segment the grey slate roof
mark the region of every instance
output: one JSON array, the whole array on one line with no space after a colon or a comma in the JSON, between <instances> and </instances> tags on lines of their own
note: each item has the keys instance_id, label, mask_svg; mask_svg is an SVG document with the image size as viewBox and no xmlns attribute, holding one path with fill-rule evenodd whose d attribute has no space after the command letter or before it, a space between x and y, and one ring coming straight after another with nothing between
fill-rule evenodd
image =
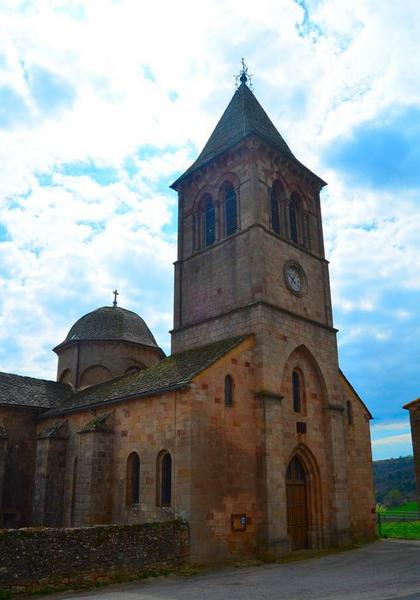
<instances>
[{"instance_id":1,"label":"grey slate roof","mask_svg":"<svg viewBox=\"0 0 420 600\"><path fill-rule=\"evenodd\" d=\"M290 158L295 159L290 149L252 92L246 84L242 83L238 88L201 153L193 164L187 170L171 187L175 187L178 182L216 156L229 148L251 133L257 134Z\"/></svg>"},{"instance_id":2,"label":"grey slate roof","mask_svg":"<svg viewBox=\"0 0 420 600\"><path fill-rule=\"evenodd\" d=\"M295 158L289 147L260 104L246 83L241 83L219 121L204 148L194 163L170 186L177 190L177 185L186 177L220 154L228 149L252 133L257 135L310 173L312 172ZM312 173L324 186L324 181Z\"/></svg>"},{"instance_id":3,"label":"grey slate roof","mask_svg":"<svg viewBox=\"0 0 420 600\"><path fill-rule=\"evenodd\" d=\"M41 417L48 417L93 406L104 406L130 398L153 395L187 386L194 376L202 371L244 340L248 336L242 336L219 341L214 343L175 354L164 359L152 367L136 372L128 373L110 381L104 382L75 393L72 397L63 402L60 407L54 408L44 413Z\"/></svg>"},{"instance_id":4,"label":"grey slate roof","mask_svg":"<svg viewBox=\"0 0 420 600\"><path fill-rule=\"evenodd\" d=\"M66 344L76 341L111 340L115 340L132 342L150 346L158 347L154 337L143 319L135 313L121 307L109 307L105 306L97 309L81 317L71 328L65 340L54 349L55 350Z\"/></svg>"},{"instance_id":5,"label":"grey slate roof","mask_svg":"<svg viewBox=\"0 0 420 600\"><path fill-rule=\"evenodd\" d=\"M64 402L73 394L71 387L65 384L8 373L0 372L0 404L15 406L48 408L59 405L59 403Z\"/></svg>"}]
</instances>

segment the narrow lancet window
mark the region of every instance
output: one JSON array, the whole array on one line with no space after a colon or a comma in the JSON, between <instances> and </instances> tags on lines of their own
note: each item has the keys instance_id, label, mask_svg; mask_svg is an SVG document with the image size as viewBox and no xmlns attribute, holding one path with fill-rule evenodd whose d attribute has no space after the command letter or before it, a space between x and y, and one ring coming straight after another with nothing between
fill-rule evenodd
<instances>
[{"instance_id":1,"label":"narrow lancet window","mask_svg":"<svg viewBox=\"0 0 420 600\"><path fill-rule=\"evenodd\" d=\"M140 461L139 457L135 451L129 455L127 461L126 484L126 502L127 506L134 504L138 504L140 496Z\"/></svg>"},{"instance_id":2,"label":"narrow lancet window","mask_svg":"<svg viewBox=\"0 0 420 600\"><path fill-rule=\"evenodd\" d=\"M280 234L280 201L281 191L279 185L275 181L271 190L271 223L272 229L275 233Z\"/></svg>"},{"instance_id":3,"label":"narrow lancet window","mask_svg":"<svg viewBox=\"0 0 420 600\"><path fill-rule=\"evenodd\" d=\"M224 402L226 407L232 407L233 405L233 380L231 376L230 375L226 375L224 382Z\"/></svg>"},{"instance_id":4,"label":"narrow lancet window","mask_svg":"<svg viewBox=\"0 0 420 600\"><path fill-rule=\"evenodd\" d=\"M225 196L225 224L226 236L232 235L237 229L237 198L233 186L229 185L226 189Z\"/></svg>"},{"instance_id":5,"label":"narrow lancet window","mask_svg":"<svg viewBox=\"0 0 420 600\"><path fill-rule=\"evenodd\" d=\"M210 196L207 199L205 206L205 245L208 246L215 242L216 226L216 219L215 208L212 200Z\"/></svg>"},{"instance_id":6,"label":"narrow lancet window","mask_svg":"<svg viewBox=\"0 0 420 600\"><path fill-rule=\"evenodd\" d=\"M299 374L295 371L293 371L292 376L292 387L293 409L294 412L301 412L302 405L301 400L301 386Z\"/></svg>"},{"instance_id":7,"label":"narrow lancet window","mask_svg":"<svg viewBox=\"0 0 420 600\"><path fill-rule=\"evenodd\" d=\"M291 202L289 206L289 213L290 233L290 237L293 242L298 243L298 236L297 213L297 208L295 203Z\"/></svg>"},{"instance_id":8,"label":"narrow lancet window","mask_svg":"<svg viewBox=\"0 0 420 600\"><path fill-rule=\"evenodd\" d=\"M160 505L163 506L171 506L172 478L172 461L171 456L167 451L161 458L161 476Z\"/></svg>"}]
</instances>

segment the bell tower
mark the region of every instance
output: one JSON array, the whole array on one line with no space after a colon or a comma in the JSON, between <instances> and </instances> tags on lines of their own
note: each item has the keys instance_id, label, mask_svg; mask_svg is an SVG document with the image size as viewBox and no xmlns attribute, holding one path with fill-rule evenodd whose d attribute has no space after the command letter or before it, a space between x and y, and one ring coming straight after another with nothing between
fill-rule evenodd
<instances>
[{"instance_id":1,"label":"bell tower","mask_svg":"<svg viewBox=\"0 0 420 600\"><path fill-rule=\"evenodd\" d=\"M320 195L325 182L297 159L250 89L247 71L244 64L235 93L198 158L172 185L179 197L178 256L175 266L174 328L172 332L172 352L201 346L209 342L249 334L254 335L254 388L240 399L241 406L255 406L259 416L255 422L261 435L259 450L261 486L259 503L265 510L262 538L269 540L269 547L276 553L287 545L285 503L287 483L284 475L294 453L303 451L301 458L313 487L310 497L323 506L322 511L313 510L314 519L307 532L313 547L349 541L350 521L348 483L348 455L345 420L346 400L341 383L335 330L333 326L328 265L324 255ZM315 473L319 473L319 486L315 485Z\"/></svg>"},{"instance_id":2,"label":"bell tower","mask_svg":"<svg viewBox=\"0 0 420 600\"><path fill-rule=\"evenodd\" d=\"M172 186L179 194L178 259L175 264L175 286L174 327L172 333L172 351L176 352L202 343L247 333L266 338L307 334L317 337L320 330L335 337L332 321L328 266L324 253L319 192L326 183L298 161L249 88L246 67L242 71L238 88L199 157Z\"/></svg>"}]
</instances>

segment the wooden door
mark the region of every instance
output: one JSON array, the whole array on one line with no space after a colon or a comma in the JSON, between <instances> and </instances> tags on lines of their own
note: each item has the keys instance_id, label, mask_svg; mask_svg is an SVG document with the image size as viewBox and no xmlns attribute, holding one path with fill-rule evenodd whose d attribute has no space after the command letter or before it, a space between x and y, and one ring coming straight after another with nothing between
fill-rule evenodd
<instances>
[{"instance_id":1,"label":"wooden door","mask_svg":"<svg viewBox=\"0 0 420 600\"><path fill-rule=\"evenodd\" d=\"M307 489L306 474L303 465L297 457L294 457L288 466L286 480L287 506L287 514L288 534L291 540L291 549L296 550L308 547L308 522L307 499Z\"/></svg>"}]
</instances>

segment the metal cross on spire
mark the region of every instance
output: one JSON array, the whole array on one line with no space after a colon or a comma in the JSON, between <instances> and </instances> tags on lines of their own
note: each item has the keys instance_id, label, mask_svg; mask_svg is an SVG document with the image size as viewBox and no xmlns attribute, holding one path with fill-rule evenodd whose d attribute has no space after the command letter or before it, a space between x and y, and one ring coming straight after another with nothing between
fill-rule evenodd
<instances>
[{"instance_id":1,"label":"metal cross on spire","mask_svg":"<svg viewBox=\"0 0 420 600\"><path fill-rule=\"evenodd\" d=\"M119 294L120 293L116 290L113 291L114 296L113 307L117 307L117 297Z\"/></svg>"},{"instance_id":2,"label":"metal cross on spire","mask_svg":"<svg viewBox=\"0 0 420 600\"><path fill-rule=\"evenodd\" d=\"M248 68L243 58L242 57L241 61L242 67L240 73L235 77L236 83L236 87L238 88L240 84L245 84L252 89L252 85L251 81L252 77L248 72Z\"/></svg>"}]
</instances>

